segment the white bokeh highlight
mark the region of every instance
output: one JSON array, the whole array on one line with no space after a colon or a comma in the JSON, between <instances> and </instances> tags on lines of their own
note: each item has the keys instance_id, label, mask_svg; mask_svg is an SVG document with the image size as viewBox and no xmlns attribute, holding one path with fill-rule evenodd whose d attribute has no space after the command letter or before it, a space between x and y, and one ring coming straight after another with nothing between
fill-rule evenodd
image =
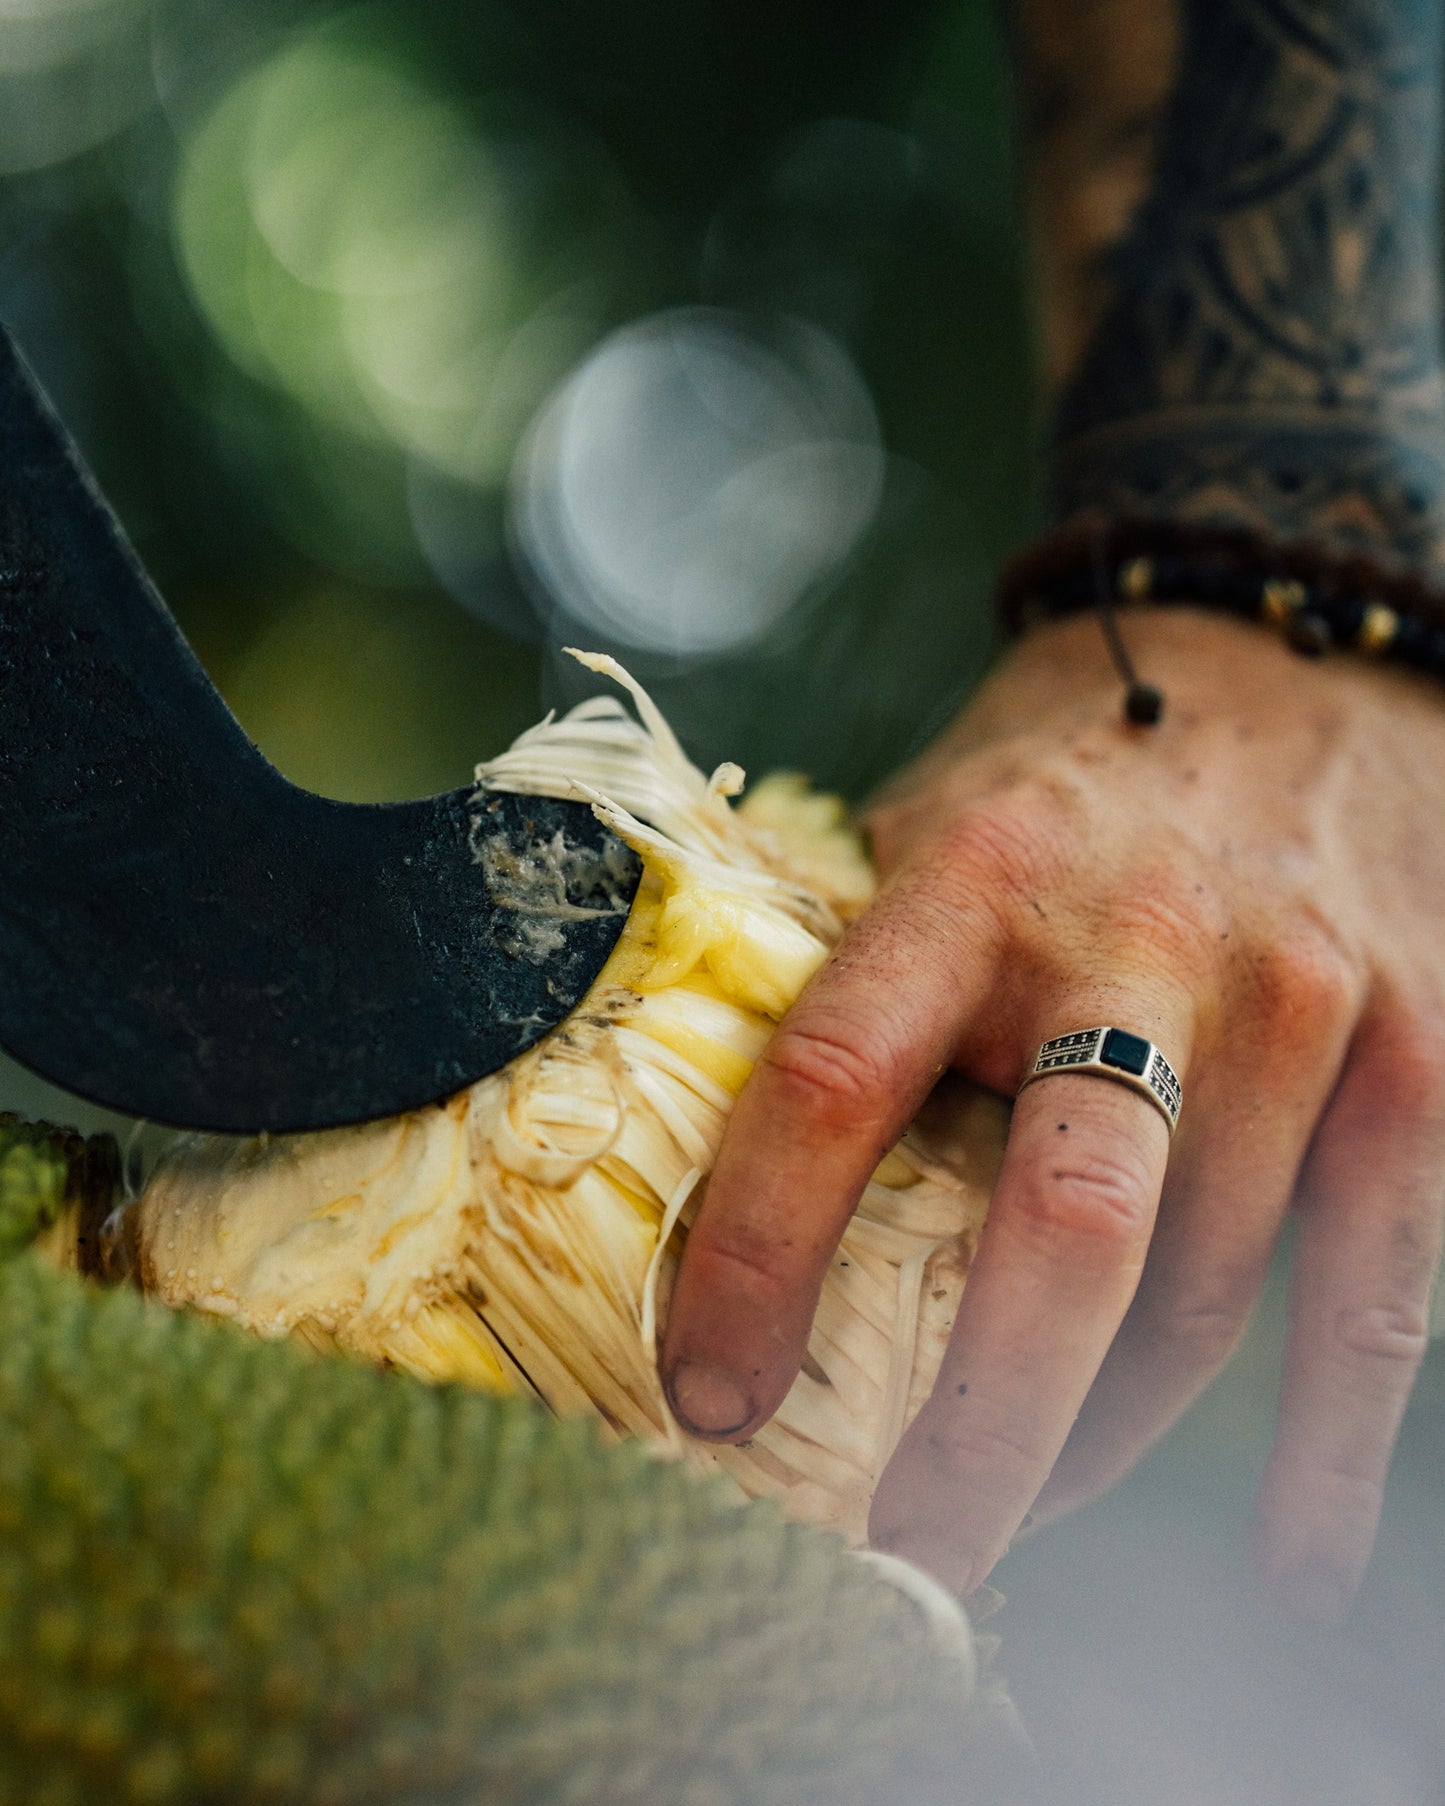
<instances>
[{"instance_id":1,"label":"white bokeh highlight","mask_svg":"<svg viewBox=\"0 0 1445 1806\"><path fill-rule=\"evenodd\" d=\"M511 526L515 544L549 611L616 644L685 656L720 654L756 642L849 559L878 511L886 463L871 397L843 346L820 329L797 319L761 324L721 309L689 308L661 313L617 331L595 348L546 404L520 452L513 478Z\"/></svg>"}]
</instances>

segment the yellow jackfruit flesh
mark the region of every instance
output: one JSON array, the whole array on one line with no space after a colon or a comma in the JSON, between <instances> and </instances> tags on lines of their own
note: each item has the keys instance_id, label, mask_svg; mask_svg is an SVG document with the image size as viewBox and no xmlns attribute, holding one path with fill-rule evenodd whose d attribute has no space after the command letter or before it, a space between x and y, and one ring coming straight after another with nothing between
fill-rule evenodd
<instances>
[{"instance_id":1,"label":"yellow jackfruit flesh","mask_svg":"<svg viewBox=\"0 0 1445 1806\"><path fill-rule=\"evenodd\" d=\"M742 772L724 765L709 780L689 762L652 702L610 659L585 659L632 690L641 724L612 699L597 699L534 729L478 771L479 795L496 790L589 797L597 814L643 857L644 876L622 936L594 986L564 1025L509 1066L439 1106L359 1128L259 1140L185 1139L162 1160L141 1201L134 1233L142 1285L168 1302L435 1379L536 1396L563 1415L589 1415L701 1468L724 1470L749 1494L775 1496L789 1512L862 1541L875 1480L936 1375L980 1228L1003 1140L1003 1106L963 1087L941 1100L878 1166L824 1283L804 1370L774 1419L742 1449L686 1445L671 1424L656 1372L656 1334L680 1247L733 1102L777 1023L872 891L871 871L837 804L790 778L768 780L736 807Z\"/></svg>"}]
</instances>

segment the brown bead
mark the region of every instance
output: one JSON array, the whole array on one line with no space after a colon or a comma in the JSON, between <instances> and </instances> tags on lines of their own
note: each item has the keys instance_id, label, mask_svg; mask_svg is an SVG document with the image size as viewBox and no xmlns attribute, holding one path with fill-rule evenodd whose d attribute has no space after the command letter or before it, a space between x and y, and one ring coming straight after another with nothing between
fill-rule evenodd
<instances>
[{"instance_id":1,"label":"brown bead","mask_svg":"<svg viewBox=\"0 0 1445 1806\"><path fill-rule=\"evenodd\" d=\"M1369 654L1379 654L1390 646L1398 634L1400 620L1396 611L1384 604L1376 602L1367 606L1357 635L1356 644L1358 649Z\"/></svg>"},{"instance_id":2,"label":"brown bead","mask_svg":"<svg viewBox=\"0 0 1445 1806\"><path fill-rule=\"evenodd\" d=\"M1269 578L1264 582L1261 592L1262 609L1267 618L1279 626L1286 626L1303 608L1307 594L1304 583L1294 579Z\"/></svg>"}]
</instances>

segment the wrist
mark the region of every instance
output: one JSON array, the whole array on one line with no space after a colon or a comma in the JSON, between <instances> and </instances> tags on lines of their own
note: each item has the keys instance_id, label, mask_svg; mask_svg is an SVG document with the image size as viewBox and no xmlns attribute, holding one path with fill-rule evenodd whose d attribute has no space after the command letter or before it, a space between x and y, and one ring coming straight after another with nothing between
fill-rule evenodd
<instances>
[{"instance_id":1,"label":"wrist","mask_svg":"<svg viewBox=\"0 0 1445 1806\"><path fill-rule=\"evenodd\" d=\"M1050 537L1017 557L1000 578L1000 607L1006 624L1014 633L1043 620L1094 609L1120 675L1131 684L1135 676L1114 614L1133 622L1144 611L1204 608L1230 618L1267 625L1296 652L1314 656L1342 650L1365 660L1402 666L1438 682L1445 681L1445 592L1404 562L1335 551L1318 543L1143 518L1126 521L1087 520ZM1144 719L1131 708L1130 720Z\"/></svg>"},{"instance_id":2,"label":"wrist","mask_svg":"<svg viewBox=\"0 0 1445 1806\"><path fill-rule=\"evenodd\" d=\"M1425 568L1445 565L1445 388L1440 357L1435 202L1439 99L1438 9L1404 0L1301 0L1283 10L1263 0L1180 0L1178 45L1169 87L1150 115L1151 158L1139 199L1088 259L1101 300L1056 395L1051 449L1055 518L1068 522L1080 512L1211 524L1401 556ZM1059 189L1084 178L1048 151L1078 126L1067 108L1039 112L1033 159ZM1136 48L1116 17L1114 59L1127 64ZM1113 90L1097 83L1096 111Z\"/></svg>"},{"instance_id":3,"label":"wrist","mask_svg":"<svg viewBox=\"0 0 1445 1806\"><path fill-rule=\"evenodd\" d=\"M1297 717L1319 721L1341 710L1354 714L1364 705L1399 723L1445 721L1439 685L1411 673L1344 656L1303 660L1267 624L1221 615L1207 607L1182 603L1167 609L1137 609L1121 614L1120 627L1141 677L1159 686L1168 698L1164 724L1237 721L1270 738ZM1068 711L1081 723L1119 722L1119 679L1095 615L1077 615L1039 623L1008 649L996 671L1009 693L1008 712L1016 721Z\"/></svg>"}]
</instances>

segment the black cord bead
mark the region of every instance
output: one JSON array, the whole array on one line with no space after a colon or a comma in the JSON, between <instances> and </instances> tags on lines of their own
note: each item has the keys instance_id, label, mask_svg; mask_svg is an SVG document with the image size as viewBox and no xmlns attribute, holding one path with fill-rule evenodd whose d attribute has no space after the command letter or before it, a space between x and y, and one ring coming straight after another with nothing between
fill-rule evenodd
<instances>
[{"instance_id":1,"label":"black cord bead","mask_svg":"<svg viewBox=\"0 0 1445 1806\"><path fill-rule=\"evenodd\" d=\"M1155 686L1135 680L1129 687L1126 694L1124 710L1126 720L1132 725L1153 727L1161 720L1164 710L1164 700L1162 692Z\"/></svg>"},{"instance_id":2,"label":"black cord bead","mask_svg":"<svg viewBox=\"0 0 1445 1806\"><path fill-rule=\"evenodd\" d=\"M1330 624L1323 614L1312 608L1298 610L1292 617L1284 630L1287 643L1297 652L1307 657L1317 657L1329 650L1334 640Z\"/></svg>"}]
</instances>

